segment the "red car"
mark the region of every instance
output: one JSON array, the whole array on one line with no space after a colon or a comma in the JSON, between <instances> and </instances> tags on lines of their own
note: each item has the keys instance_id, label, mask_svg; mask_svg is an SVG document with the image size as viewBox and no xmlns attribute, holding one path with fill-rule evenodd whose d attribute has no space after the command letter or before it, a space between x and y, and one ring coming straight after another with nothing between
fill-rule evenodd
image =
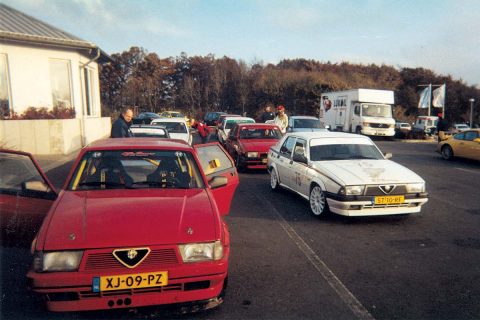
<instances>
[{"instance_id":1,"label":"red car","mask_svg":"<svg viewBox=\"0 0 480 320\"><path fill-rule=\"evenodd\" d=\"M66 184L48 213L32 246L34 256L33 265L27 275L31 289L44 296L48 309L52 311L72 311L138 307L142 306L189 302L201 303L206 309L222 303L227 281L230 245L229 232L223 217L229 212L232 198L238 183L238 176L232 160L218 143L192 146L177 140L144 138L132 139L100 139L82 149L67 179Z\"/></svg>"},{"instance_id":2,"label":"red car","mask_svg":"<svg viewBox=\"0 0 480 320\"><path fill-rule=\"evenodd\" d=\"M32 241L41 224L57 195L55 189L48 181L46 177L41 171L38 164L29 153L0 149L0 214L1 240L3 246L28 246Z\"/></svg>"},{"instance_id":3,"label":"red car","mask_svg":"<svg viewBox=\"0 0 480 320\"><path fill-rule=\"evenodd\" d=\"M267 169L267 155L270 147L276 144L281 139L282 135L280 128L276 125L272 124L258 123L244 123L242 124L236 124L231 130L225 143L225 147L231 156L235 161L238 170L250 168L253 169Z\"/></svg>"}]
</instances>

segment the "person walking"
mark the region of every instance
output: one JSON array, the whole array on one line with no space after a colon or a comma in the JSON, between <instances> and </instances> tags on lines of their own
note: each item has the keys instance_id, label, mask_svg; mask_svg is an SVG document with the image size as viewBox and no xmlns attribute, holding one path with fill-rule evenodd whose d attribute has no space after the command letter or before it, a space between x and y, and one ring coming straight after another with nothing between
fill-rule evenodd
<instances>
[{"instance_id":1,"label":"person walking","mask_svg":"<svg viewBox=\"0 0 480 320\"><path fill-rule=\"evenodd\" d=\"M272 112L270 104L265 107L265 110L261 116L261 122L265 123L266 121L270 120L274 120L275 118L275 114Z\"/></svg>"},{"instance_id":2,"label":"person walking","mask_svg":"<svg viewBox=\"0 0 480 320\"><path fill-rule=\"evenodd\" d=\"M111 132L111 138L115 138L132 137L134 136L133 132L130 129L131 124L132 126L133 112L132 108L128 107L127 107L122 110L122 111L121 115L116 119L112 125Z\"/></svg>"},{"instance_id":3,"label":"person walking","mask_svg":"<svg viewBox=\"0 0 480 320\"><path fill-rule=\"evenodd\" d=\"M201 143L207 143L209 140L210 133L210 129L207 125L200 121L196 120L192 118L190 124L191 128L192 128L196 129L201 139Z\"/></svg>"},{"instance_id":4,"label":"person walking","mask_svg":"<svg viewBox=\"0 0 480 320\"><path fill-rule=\"evenodd\" d=\"M275 118L274 117L274 122L281 130L282 134L285 134L288 124L288 117L285 112L285 108L283 105L279 105L277 108L277 114Z\"/></svg>"},{"instance_id":5,"label":"person walking","mask_svg":"<svg viewBox=\"0 0 480 320\"><path fill-rule=\"evenodd\" d=\"M445 131L448 131L448 123L445 118L444 120L443 118L443 114L438 114L437 130L437 141L439 142L443 140L445 136Z\"/></svg>"}]
</instances>

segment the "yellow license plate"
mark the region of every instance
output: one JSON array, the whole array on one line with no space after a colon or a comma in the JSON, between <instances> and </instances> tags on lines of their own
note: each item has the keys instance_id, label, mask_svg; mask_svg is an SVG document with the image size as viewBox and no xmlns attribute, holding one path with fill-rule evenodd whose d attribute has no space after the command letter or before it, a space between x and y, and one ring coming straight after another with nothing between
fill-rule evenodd
<instances>
[{"instance_id":1,"label":"yellow license plate","mask_svg":"<svg viewBox=\"0 0 480 320\"><path fill-rule=\"evenodd\" d=\"M168 271L162 271L158 272L145 273L122 275L104 276L100 277L100 291L107 291L116 290L131 289L153 287L164 286L168 284Z\"/></svg>"},{"instance_id":2,"label":"yellow license plate","mask_svg":"<svg viewBox=\"0 0 480 320\"><path fill-rule=\"evenodd\" d=\"M404 203L404 196L402 195L398 195L400 196L375 196L374 199L374 204L378 204L382 205L387 204L385 205L394 204L399 204Z\"/></svg>"}]
</instances>

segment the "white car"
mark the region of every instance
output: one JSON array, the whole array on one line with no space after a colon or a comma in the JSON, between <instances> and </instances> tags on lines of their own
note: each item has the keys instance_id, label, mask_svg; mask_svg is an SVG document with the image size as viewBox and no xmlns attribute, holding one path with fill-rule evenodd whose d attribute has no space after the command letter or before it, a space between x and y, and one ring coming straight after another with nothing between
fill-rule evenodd
<instances>
[{"instance_id":1,"label":"white car","mask_svg":"<svg viewBox=\"0 0 480 320\"><path fill-rule=\"evenodd\" d=\"M224 117L218 129L218 137L219 141L224 145L226 141L230 131L234 126L237 123L255 123L255 121L253 118L245 117Z\"/></svg>"},{"instance_id":2,"label":"white car","mask_svg":"<svg viewBox=\"0 0 480 320\"><path fill-rule=\"evenodd\" d=\"M135 125L135 124L130 127L130 129L134 135L134 137L143 137L164 138L170 138L170 136L168 132L165 127L156 125Z\"/></svg>"},{"instance_id":3,"label":"white car","mask_svg":"<svg viewBox=\"0 0 480 320\"><path fill-rule=\"evenodd\" d=\"M171 139L179 139L184 141L191 145L192 140L185 118L160 118L158 119L153 119L150 125L157 125L165 127L167 130Z\"/></svg>"},{"instance_id":4,"label":"white car","mask_svg":"<svg viewBox=\"0 0 480 320\"><path fill-rule=\"evenodd\" d=\"M328 211L346 216L359 216L404 214L420 212L422 205L428 201L428 195L425 191L425 181L415 173L407 168L388 159L391 154L384 156L370 138L360 135L337 132L299 132L297 133L288 133L269 151L267 167L270 173L270 180L271 188L275 190L281 186L297 193L304 198L309 200L311 212L317 216L324 216Z\"/></svg>"},{"instance_id":5,"label":"white car","mask_svg":"<svg viewBox=\"0 0 480 320\"><path fill-rule=\"evenodd\" d=\"M451 130L455 133L462 132L468 130L470 130L470 127L466 124L454 124L452 129L454 130Z\"/></svg>"}]
</instances>

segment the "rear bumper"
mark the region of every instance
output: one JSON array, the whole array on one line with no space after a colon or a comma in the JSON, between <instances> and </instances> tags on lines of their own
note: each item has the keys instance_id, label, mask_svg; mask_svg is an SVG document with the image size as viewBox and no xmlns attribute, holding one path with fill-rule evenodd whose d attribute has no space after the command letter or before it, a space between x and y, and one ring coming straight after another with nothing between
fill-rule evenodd
<instances>
[{"instance_id":1,"label":"rear bumper","mask_svg":"<svg viewBox=\"0 0 480 320\"><path fill-rule=\"evenodd\" d=\"M90 273L74 272L39 273L30 271L27 275L31 289L45 298L48 311L73 311L129 308L153 305L181 303L207 300L212 299L220 295L227 276L228 266L227 260L220 260L220 262L209 262L193 264L185 264L171 268L160 268L155 271L168 271L169 275L168 284L162 287L157 287L98 292L92 292L93 278L104 275L120 274L116 272ZM130 270L121 274L135 273Z\"/></svg>"}]
</instances>

